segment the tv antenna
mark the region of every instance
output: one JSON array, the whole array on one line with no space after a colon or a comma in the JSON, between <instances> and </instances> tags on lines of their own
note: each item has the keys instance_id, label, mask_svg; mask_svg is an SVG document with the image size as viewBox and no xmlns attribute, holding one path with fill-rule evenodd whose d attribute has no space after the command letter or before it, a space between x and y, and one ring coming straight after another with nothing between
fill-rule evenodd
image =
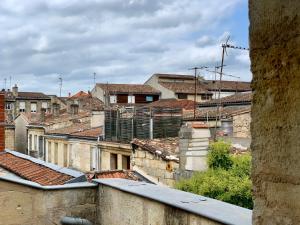
<instances>
[{"instance_id":1,"label":"tv antenna","mask_svg":"<svg viewBox=\"0 0 300 225\"><path fill-rule=\"evenodd\" d=\"M59 86L60 92L60 96L61 98L62 88L62 84L63 80L61 75L60 74L59 81Z\"/></svg>"}]
</instances>

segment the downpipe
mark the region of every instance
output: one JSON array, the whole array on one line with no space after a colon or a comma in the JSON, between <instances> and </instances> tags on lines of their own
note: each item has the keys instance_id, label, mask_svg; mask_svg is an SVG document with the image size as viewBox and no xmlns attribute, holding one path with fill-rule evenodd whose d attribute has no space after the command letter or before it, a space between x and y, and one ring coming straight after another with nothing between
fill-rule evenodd
<instances>
[{"instance_id":1,"label":"downpipe","mask_svg":"<svg viewBox=\"0 0 300 225\"><path fill-rule=\"evenodd\" d=\"M92 224L89 220L80 218L70 217L63 217L61 220L61 224L64 225L92 225Z\"/></svg>"}]
</instances>

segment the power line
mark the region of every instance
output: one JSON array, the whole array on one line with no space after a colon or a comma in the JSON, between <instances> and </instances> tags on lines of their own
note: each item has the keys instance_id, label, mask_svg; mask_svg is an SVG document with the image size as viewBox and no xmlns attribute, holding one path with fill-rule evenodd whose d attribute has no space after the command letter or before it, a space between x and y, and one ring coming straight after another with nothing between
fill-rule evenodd
<instances>
[{"instance_id":1,"label":"power line","mask_svg":"<svg viewBox=\"0 0 300 225\"><path fill-rule=\"evenodd\" d=\"M197 102L196 104L197 100L197 70L205 69L209 69L208 68L207 66L203 66L199 67L195 67L187 69L189 70L194 70L194 121L196 118L196 108Z\"/></svg>"}]
</instances>

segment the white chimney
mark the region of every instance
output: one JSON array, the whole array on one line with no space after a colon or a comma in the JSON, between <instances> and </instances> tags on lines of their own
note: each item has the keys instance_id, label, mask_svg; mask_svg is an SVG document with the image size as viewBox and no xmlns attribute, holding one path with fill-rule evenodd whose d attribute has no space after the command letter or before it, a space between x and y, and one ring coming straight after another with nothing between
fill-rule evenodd
<instances>
[{"instance_id":1,"label":"white chimney","mask_svg":"<svg viewBox=\"0 0 300 225\"><path fill-rule=\"evenodd\" d=\"M104 127L105 120L105 116L104 111L92 111L91 123L91 127L93 128L102 126Z\"/></svg>"},{"instance_id":2,"label":"white chimney","mask_svg":"<svg viewBox=\"0 0 300 225\"><path fill-rule=\"evenodd\" d=\"M182 126L179 132L179 139L180 137L179 143L180 163L179 161L180 166L180 170L189 171L203 171L208 168L207 163L207 156L210 136L211 136L209 128L207 125L201 122L188 122Z\"/></svg>"}]
</instances>

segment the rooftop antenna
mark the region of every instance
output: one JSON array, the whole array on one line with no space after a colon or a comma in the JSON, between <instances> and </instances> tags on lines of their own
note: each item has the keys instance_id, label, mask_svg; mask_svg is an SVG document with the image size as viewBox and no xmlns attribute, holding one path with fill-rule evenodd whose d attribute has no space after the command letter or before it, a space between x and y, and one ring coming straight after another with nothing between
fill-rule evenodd
<instances>
[{"instance_id":1,"label":"rooftop antenna","mask_svg":"<svg viewBox=\"0 0 300 225\"><path fill-rule=\"evenodd\" d=\"M7 78L4 78L4 90L6 90L6 86Z\"/></svg>"},{"instance_id":2,"label":"rooftop antenna","mask_svg":"<svg viewBox=\"0 0 300 225\"><path fill-rule=\"evenodd\" d=\"M59 81L60 95L61 98L62 86L62 76L60 74Z\"/></svg>"},{"instance_id":3,"label":"rooftop antenna","mask_svg":"<svg viewBox=\"0 0 300 225\"><path fill-rule=\"evenodd\" d=\"M94 87L96 84L96 72L93 73L94 77Z\"/></svg>"},{"instance_id":4,"label":"rooftop antenna","mask_svg":"<svg viewBox=\"0 0 300 225\"><path fill-rule=\"evenodd\" d=\"M194 121L196 118L196 110L197 102L196 104L197 98L197 82L198 84L197 79L197 70L206 69L209 67L205 66L199 66L201 67L197 67L189 68L189 70L194 70L194 83L195 81L194 86L195 84L194 89Z\"/></svg>"},{"instance_id":5,"label":"rooftop antenna","mask_svg":"<svg viewBox=\"0 0 300 225\"><path fill-rule=\"evenodd\" d=\"M227 56L227 48L230 48L244 50L249 50L249 48L246 48L232 45L228 44L228 42L230 38L230 36L228 36L225 43L221 45L222 49L222 57L219 76L219 83L218 98L217 111L215 127L214 140L215 141L216 141L217 133L217 126L218 118L221 119L221 114L220 110L221 104L221 99L220 95L221 93L221 89L222 83L221 85L222 80L222 76L226 74L223 74L224 62L225 53ZM234 77L236 76L230 75L225 75L228 76Z\"/></svg>"},{"instance_id":6,"label":"rooftop antenna","mask_svg":"<svg viewBox=\"0 0 300 225\"><path fill-rule=\"evenodd\" d=\"M10 75L9 80L9 88L11 88L11 84L12 78Z\"/></svg>"}]
</instances>

